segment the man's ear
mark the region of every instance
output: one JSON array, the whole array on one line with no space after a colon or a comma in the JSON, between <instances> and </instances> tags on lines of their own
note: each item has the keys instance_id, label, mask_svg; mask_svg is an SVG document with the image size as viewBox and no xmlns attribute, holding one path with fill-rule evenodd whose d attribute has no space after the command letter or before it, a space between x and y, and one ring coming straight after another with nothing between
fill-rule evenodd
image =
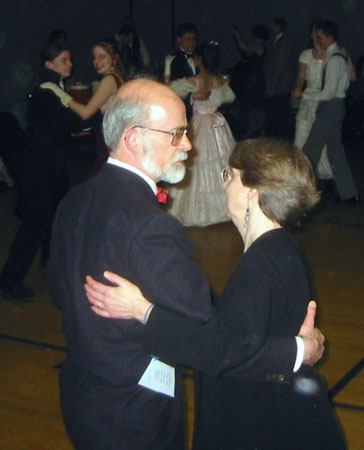
<instances>
[{"instance_id":1,"label":"man's ear","mask_svg":"<svg viewBox=\"0 0 364 450\"><path fill-rule=\"evenodd\" d=\"M179 45L181 45L181 37L179 36L177 36L176 39Z\"/></svg>"},{"instance_id":2,"label":"man's ear","mask_svg":"<svg viewBox=\"0 0 364 450\"><path fill-rule=\"evenodd\" d=\"M137 155L142 147L142 137L140 133L134 128L130 128L132 129L127 130L124 136L124 140L126 149L131 153L134 155Z\"/></svg>"},{"instance_id":3,"label":"man's ear","mask_svg":"<svg viewBox=\"0 0 364 450\"><path fill-rule=\"evenodd\" d=\"M45 62L44 64L47 69L52 70L53 68L53 63L50 61L45 61Z\"/></svg>"}]
</instances>

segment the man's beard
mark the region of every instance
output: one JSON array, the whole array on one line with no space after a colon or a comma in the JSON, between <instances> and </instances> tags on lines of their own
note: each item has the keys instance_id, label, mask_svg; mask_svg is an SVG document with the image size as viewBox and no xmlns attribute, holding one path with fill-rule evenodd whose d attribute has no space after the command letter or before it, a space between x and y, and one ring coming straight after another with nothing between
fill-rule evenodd
<instances>
[{"instance_id":1,"label":"man's beard","mask_svg":"<svg viewBox=\"0 0 364 450\"><path fill-rule=\"evenodd\" d=\"M142 164L145 170L156 179L159 181L164 181L173 184L179 183L184 178L186 170L184 164L176 165L177 161L183 161L187 159L189 155L185 151L176 155L164 171L163 171L157 167L152 156L152 152L148 145L149 144L144 144L144 150L145 156L142 162Z\"/></svg>"}]
</instances>

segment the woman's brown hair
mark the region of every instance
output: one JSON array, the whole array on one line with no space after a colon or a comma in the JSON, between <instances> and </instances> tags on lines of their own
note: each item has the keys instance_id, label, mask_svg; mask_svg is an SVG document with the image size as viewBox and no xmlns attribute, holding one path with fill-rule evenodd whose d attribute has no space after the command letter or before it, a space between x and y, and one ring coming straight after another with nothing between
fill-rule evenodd
<instances>
[{"instance_id":1,"label":"woman's brown hair","mask_svg":"<svg viewBox=\"0 0 364 450\"><path fill-rule=\"evenodd\" d=\"M229 160L230 166L241 171L241 179L244 186L256 189L259 193L259 203L263 212L267 217L283 226L297 223L304 213L312 209L320 201L320 194L317 189L314 171L308 158L302 151L286 140L267 138L248 139L237 144Z\"/></svg>"}]
</instances>

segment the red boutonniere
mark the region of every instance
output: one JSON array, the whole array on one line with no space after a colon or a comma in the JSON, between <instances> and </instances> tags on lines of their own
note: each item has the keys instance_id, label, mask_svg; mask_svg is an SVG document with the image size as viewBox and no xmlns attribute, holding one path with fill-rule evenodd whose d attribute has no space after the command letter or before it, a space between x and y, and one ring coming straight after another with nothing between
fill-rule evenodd
<instances>
[{"instance_id":1,"label":"red boutonniere","mask_svg":"<svg viewBox=\"0 0 364 450\"><path fill-rule=\"evenodd\" d=\"M157 194L156 194L158 202L164 204L166 204L168 199L169 192L165 190L161 187L158 187Z\"/></svg>"}]
</instances>

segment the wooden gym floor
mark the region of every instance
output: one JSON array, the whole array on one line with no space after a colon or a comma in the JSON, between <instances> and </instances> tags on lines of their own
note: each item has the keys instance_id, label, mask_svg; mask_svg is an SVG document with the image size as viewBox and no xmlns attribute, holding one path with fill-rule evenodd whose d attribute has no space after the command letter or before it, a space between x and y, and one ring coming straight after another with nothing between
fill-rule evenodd
<instances>
[{"instance_id":1,"label":"wooden gym floor","mask_svg":"<svg viewBox=\"0 0 364 450\"><path fill-rule=\"evenodd\" d=\"M327 349L324 359L318 364L318 369L325 378L333 396L336 412L346 435L349 450L364 450L364 354L363 350L364 284L364 203L354 206L338 204L328 198L315 213L311 215L302 228L294 233L302 245L311 269L319 310L318 324L327 337ZM6 450L64 450L72 448L65 432L59 408L58 395L58 371L56 367L65 357L65 343L61 330L61 313L55 309L48 293L43 270L37 257L25 282L36 291L35 303L17 305L0 298L0 448ZM188 232L196 248L196 258L215 290L221 291L243 249L239 236L231 223L202 228L189 228ZM16 195L14 190L0 193L0 266L4 262L18 224L14 211ZM364 195L364 143L358 139L352 139L347 145L348 155L363 199ZM188 402L188 416L190 435L192 427L193 388L191 378L187 376L186 383ZM76 154L74 164L81 166L84 158Z\"/></svg>"}]
</instances>

